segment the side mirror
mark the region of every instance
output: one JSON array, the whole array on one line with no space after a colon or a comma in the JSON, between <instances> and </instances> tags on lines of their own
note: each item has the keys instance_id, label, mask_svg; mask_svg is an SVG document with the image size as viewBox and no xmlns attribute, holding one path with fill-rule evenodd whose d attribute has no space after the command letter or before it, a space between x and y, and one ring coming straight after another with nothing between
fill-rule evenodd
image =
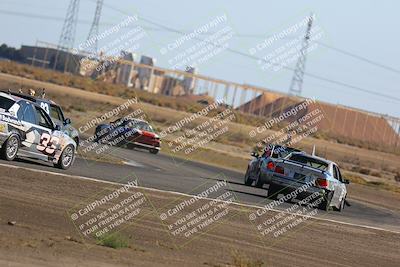
<instances>
[{"instance_id":1,"label":"side mirror","mask_svg":"<svg viewBox=\"0 0 400 267\"><path fill-rule=\"evenodd\" d=\"M60 125L56 124L54 126L54 130L58 131L62 130L61 129Z\"/></svg>"},{"instance_id":2,"label":"side mirror","mask_svg":"<svg viewBox=\"0 0 400 267\"><path fill-rule=\"evenodd\" d=\"M64 125L72 124L71 123L71 119L70 118L66 118L64 121Z\"/></svg>"},{"instance_id":3,"label":"side mirror","mask_svg":"<svg viewBox=\"0 0 400 267\"><path fill-rule=\"evenodd\" d=\"M259 156L260 155L256 152L252 152L251 155L252 156L258 158Z\"/></svg>"},{"instance_id":4,"label":"side mirror","mask_svg":"<svg viewBox=\"0 0 400 267\"><path fill-rule=\"evenodd\" d=\"M343 179L343 183L346 184L350 184L350 180L346 179Z\"/></svg>"}]
</instances>

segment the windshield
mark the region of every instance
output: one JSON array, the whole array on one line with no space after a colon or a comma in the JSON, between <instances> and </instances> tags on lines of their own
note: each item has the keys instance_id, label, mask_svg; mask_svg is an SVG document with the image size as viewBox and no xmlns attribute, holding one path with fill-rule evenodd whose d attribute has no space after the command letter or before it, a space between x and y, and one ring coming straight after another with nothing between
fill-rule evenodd
<instances>
[{"instance_id":1,"label":"windshield","mask_svg":"<svg viewBox=\"0 0 400 267\"><path fill-rule=\"evenodd\" d=\"M6 110L7 111L12 107L15 102L14 100L9 99L5 97L0 96L0 109Z\"/></svg>"},{"instance_id":2,"label":"windshield","mask_svg":"<svg viewBox=\"0 0 400 267\"><path fill-rule=\"evenodd\" d=\"M303 155L297 154L292 154L289 159L303 164L320 170L327 170L328 166L328 163L325 162L314 158Z\"/></svg>"},{"instance_id":3,"label":"windshield","mask_svg":"<svg viewBox=\"0 0 400 267\"><path fill-rule=\"evenodd\" d=\"M144 131L153 132L154 132L153 128L148 123L141 121L131 120L133 121L129 121L128 126L130 128L139 129Z\"/></svg>"},{"instance_id":4,"label":"windshield","mask_svg":"<svg viewBox=\"0 0 400 267\"><path fill-rule=\"evenodd\" d=\"M272 156L270 155L271 151L267 146L267 148L263 156L270 156L273 158L283 158L287 157L290 153L298 151L298 150L293 148L281 146L280 145L276 145L273 150L273 152Z\"/></svg>"}]
</instances>

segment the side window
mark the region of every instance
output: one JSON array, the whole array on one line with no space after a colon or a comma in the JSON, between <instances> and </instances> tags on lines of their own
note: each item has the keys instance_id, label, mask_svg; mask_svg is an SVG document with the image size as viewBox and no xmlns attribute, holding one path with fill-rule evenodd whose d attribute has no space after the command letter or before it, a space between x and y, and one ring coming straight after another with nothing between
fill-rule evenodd
<instances>
[{"instance_id":1,"label":"side window","mask_svg":"<svg viewBox=\"0 0 400 267\"><path fill-rule=\"evenodd\" d=\"M333 177L338 180L339 180L338 170L336 166L337 165L333 165Z\"/></svg>"},{"instance_id":2,"label":"side window","mask_svg":"<svg viewBox=\"0 0 400 267\"><path fill-rule=\"evenodd\" d=\"M36 120L36 116L35 111L31 104L27 102L23 101L18 102L18 103L20 106L20 108L17 113L17 117L21 120L29 123L36 124L37 124Z\"/></svg>"},{"instance_id":3,"label":"side window","mask_svg":"<svg viewBox=\"0 0 400 267\"><path fill-rule=\"evenodd\" d=\"M51 123L46 116L45 111L37 107L35 107L36 110L37 124L41 126L46 128L51 129L53 128Z\"/></svg>"},{"instance_id":4,"label":"side window","mask_svg":"<svg viewBox=\"0 0 400 267\"><path fill-rule=\"evenodd\" d=\"M15 101L12 100L5 97L0 97L0 108L6 110L7 110L12 107L15 102Z\"/></svg>"},{"instance_id":5,"label":"side window","mask_svg":"<svg viewBox=\"0 0 400 267\"><path fill-rule=\"evenodd\" d=\"M24 112L26 107L26 103L24 101L20 101L19 103L18 101L19 108L17 114L18 119L20 120L24 120Z\"/></svg>"},{"instance_id":6,"label":"side window","mask_svg":"<svg viewBox=\"0 0 400 267\"><path fill-rule=\"evenodd\" d=\"M338 166L337 165L337 169L339 181L343 182L342 176L340 170Z\"/></svg>"}]
</instances>

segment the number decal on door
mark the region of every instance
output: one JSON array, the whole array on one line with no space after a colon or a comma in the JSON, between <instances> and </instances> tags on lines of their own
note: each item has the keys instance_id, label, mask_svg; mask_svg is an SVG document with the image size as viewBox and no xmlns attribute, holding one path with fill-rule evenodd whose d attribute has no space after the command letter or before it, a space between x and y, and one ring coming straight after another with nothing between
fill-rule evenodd
<instances>
[{"instance_id":1,"label":"number decal on door","mask_svg":"<svg viewBox=\"0 0 400 267\"><path fill-rule=\"evenodd\" d=\"M47 133L43 133L40 139L39 145L37 145L37 149L42 152L50 155L54 154L56 147L57 144L59 144L59 138L54 136L52 137Z\"/></svg>"}]
</instances>

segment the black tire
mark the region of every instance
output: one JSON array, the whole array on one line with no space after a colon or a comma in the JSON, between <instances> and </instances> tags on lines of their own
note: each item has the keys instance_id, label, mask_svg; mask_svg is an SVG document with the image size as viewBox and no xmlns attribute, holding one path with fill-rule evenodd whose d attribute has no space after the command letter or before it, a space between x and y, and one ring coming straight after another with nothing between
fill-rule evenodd
<instances>
[{"instance_id":1,"label":"black tire","mask_svg":"<svg viewBox=\"0 0 400 267\"><path fill-rule=\"evenodd\" d=\"M325 211L329 211L330 209L330 204L333 196L333 192L331 191L329 191L324 197L323 195L323 199L321 203L320 203L318 208Z\"/></svg>"},{"instance_id":2,"label":"black tire","mask_svg":"<svg viewBox=\"0 0 400 267\"><path fill-rule=\"evenodd\" d=\"M73 146L74 145L67 145L69 146L65 147L60 157L59 161L55 165L57 168L65 170L71 167L74 161L75 157L75 150Z\"/></svg>"},{"instance_id":3,"label":"black tire","mask_svg":"<svg viewBox=\"0 0 400 267\"><path fill-rule=\"evenodd\" d=\"M1 158L7 160L7 161L11 161L15 159L17 155L20 145L20 141L17 135L13 134L6 140L1 148L1 150L0 154Z\"/></svg>"},{"instance_id":4,"label":"black tire","mask_svg":"<svg viewBox=\"0 0 400 267\"><path fill-rule=\"evenodd\" d=\"M338 209L336 208L337 211L342 212L345 206L346 199L346 195L342 200Z\"/></svg>"},{"instance_id":5,"label":"black tire","mask_svg":"<svg viewBox=\"0 0 400 267\"><path fill-rule=\"evenodd\" d=\"M157 149L149 149L149 152L152 154L156 154L160 151Z\"/></svg>"},{"instance_id":6,"label":"black tire","mask_svg":"<svg viewBox=\"0 0 400 267\"><path fill-rule=\"evenodd\" d=\"M128 141L126 145L127 150L128 149L131 149L132 150L136 148L136 146L132 143Z\"/></svg>"},{"instance_id":7,"label":"black tire","mask_svg":"<svg viewBox=\"0 0 400 267\"><path fill-rule=\"evenodd\" d=\"M259 174L258 173L257 178L255 182L255 187L259 188L263 188L264 183L261 181L261 174Z\"/></svg>"},{"instance_id":8,"label":"black tire","mask_svg":"<svg viewBox=\"0 0 400 267\"><path fill-rule=\"evenodd\" d=\"M253 182L253 180L249 179L249 172L248 174L249 169L247 167L246 173L244 177L244 184L247 186L251 186Z\"/></svg>"},{"instance_id":9,"label":"black tire","mask_svg":"<svg viewBox=\"0 0 400 267\"><path fill-rule=\"evenodd\" d=\"M76 144L76 150L78 150L79 146L79 138L77 137L75 137L74 140Z\"/></svg>"},{"instance_id":10,"label":"black tire","mask_svg":"<svg viewBox=\"0 0 400 267\"><path fill-rule=\"evenodd\" d=\"M269 186L267 194L267 197L273 200L277 200L278 198L278 189L275 185L271 183Z\"/></svg>"}]
</instances>

